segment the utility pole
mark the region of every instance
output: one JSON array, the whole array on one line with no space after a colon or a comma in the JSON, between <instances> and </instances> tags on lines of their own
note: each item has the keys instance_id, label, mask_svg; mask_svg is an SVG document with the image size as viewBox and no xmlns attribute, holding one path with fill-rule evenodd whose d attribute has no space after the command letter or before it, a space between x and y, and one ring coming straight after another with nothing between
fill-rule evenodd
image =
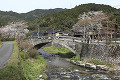
<instances>
[{"instance_id":1,"label":"utility pole","mask_svg":"<svg viewBox=\"0 0 120 80\"><path fill-rule=\"evenodd\" d=\"M115 42L116 44L117 34L117 19L115 19Z\"/></svg>"},{"instance_id":2,"label":"utility pole","mask_svg":"<svg viewBox=\"0 0 120 80\"><path fill-rule=\"evenodd\" d=\"M106 45L108 41L108 20L107 22L107 29L106 33L107 31L106 36L107 34L106 39Z\"/></svg>"},{"instance_id":3,"label":"utility pole","mask_svg":"<svg viewBox=\"0 0 120 80\"><path fill-rule=\"evenodd\" d=\"M52 39L54 39L54 26L53 28L52 35ZM52 42L52 47L54 44L52 40Z\"/></svg>"},{"instance_id":4,"label":"utility pole","mask_svg":"<svg viewBox=\"0 0 120 80\"><path fill-rule=\"evenodd\" d=\"M38 28L38 39L39 37L39 32L40 34L39 29L39 25Z\"/></svg>"},{"instance_id":5,"label":"utility pole","mask_svg":"<svg viewBox=\"0 0 120 80\"><path fill-rule=\"evenodd\" d=\"M99 36L100 32L100 28L98 26L98 43L99 45L99 40L100 34Z\"/></svg>"},{"instance_id":6,"label":"utility pole","mask_svg":"<svg viewBox=\"0 0 120 80\"><path fill-rule=\"evenodd\" d=\"M86 30L85 27L85 22L84 25L84 35L83 33L84 40L86 40L85 37L86 36L85 31Z\"/></svg>"}]
</instances>

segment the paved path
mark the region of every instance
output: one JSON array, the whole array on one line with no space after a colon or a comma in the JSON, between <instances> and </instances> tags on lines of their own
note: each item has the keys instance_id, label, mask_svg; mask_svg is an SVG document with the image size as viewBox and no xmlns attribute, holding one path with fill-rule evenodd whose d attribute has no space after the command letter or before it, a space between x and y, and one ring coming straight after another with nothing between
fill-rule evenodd
<instances>
[{"instance_id":1,"label":"paved path","mask_svg":"<svg viewBox=\"0 0 120 80\"><path fill-rule=\"evenodd\" d=\"M14 42L3 42L3 44L1 48L0 49L0 67L1 67L9 60L14 48Z\"/></svg>"}]
</instances>

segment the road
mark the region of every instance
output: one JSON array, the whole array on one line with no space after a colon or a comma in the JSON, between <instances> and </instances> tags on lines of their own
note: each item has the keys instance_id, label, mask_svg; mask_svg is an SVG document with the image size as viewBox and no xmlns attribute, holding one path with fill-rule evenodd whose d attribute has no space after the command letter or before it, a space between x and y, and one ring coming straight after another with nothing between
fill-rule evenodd
<instances>
[{"instance_id":1,"label":"road","mask_svg":"<svg viewBox=\"0 0 120 80\"><path fill-rule=\"evenodd\" d=\"M1 67L9 60L14 48L14 42L3 42L3 44L1 48L0 49L0 67Z\"/></svg>"}]
</instances>

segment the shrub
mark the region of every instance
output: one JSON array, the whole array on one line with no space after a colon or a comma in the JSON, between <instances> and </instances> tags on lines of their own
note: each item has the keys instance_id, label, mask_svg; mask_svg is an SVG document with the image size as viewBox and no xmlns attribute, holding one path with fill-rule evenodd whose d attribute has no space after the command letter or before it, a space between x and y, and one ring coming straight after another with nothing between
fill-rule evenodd
<instances>
[{"instance_id":1,"label":"shrub","mask_svg":"<svg viewBox=\"0 0 120 80\"><path fill-rule=\"evenodd\" d=\"M23 59L25 59L30 58L28 57L35 58L38 54L37 48L36 50L35 48L34 50L33 45L26 41L22 42L19 42L19 47L21 51L21 53L20 54Z\"/></svg>"},{"instance_id":2,"label":"shrub","mask_svg":"<svg viewBox=\"0 0 120 80\"><path fill-rule=\"evenodd\" d=\"M26 41L22 42L20 42L19 45L20 50L23 51L27 52L28 51L33 47L33 45Z\"/></svg>"},{"instance_id":3,"label":"shrub","mask_svg":"<svg viewBox=\"0 0 120 80\"><path fill-rule=\"evenodd\" d=\"M68 52L67 54L66 52L66 56L69 58L71 58L76 55L72 52Z\"/></svg>"},{"instance_id":4,"label":"shrub","mask_svg":"<svg viewBox=\"0 0 120 80\"><path fill-rule=\"evenodd\" d=\"M39 53L37 49L30 49L28 52L28 56L32 58L36 58L36 57Z\"/></svg>"}]
</instances>

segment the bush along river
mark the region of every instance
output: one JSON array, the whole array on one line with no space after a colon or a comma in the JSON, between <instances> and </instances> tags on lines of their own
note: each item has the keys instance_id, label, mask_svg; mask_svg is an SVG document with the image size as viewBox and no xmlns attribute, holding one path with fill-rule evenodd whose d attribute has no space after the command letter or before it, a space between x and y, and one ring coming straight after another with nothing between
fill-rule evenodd
<instances>
[{"instance_id":1,"label":"bush along river","mask_svg":"<svg viewBox=\"0 0 120 80\"><path fill-rule=\"evenodd\" d=\"M46 61L48 65L47 64L47 69L45 71L46 75L48 76L46 80L119 80L115 74L109 73L108 73L105 71L96 70L85 68L78 66L72 64L65 60L65 58L63 58L57 55L46 53L48 52L43 51L43 49L40 49L41 56L40 54L40 56L45 58ZM42 79L42 75L40 75L38 79L39 80L45 80L43 79Z\"/></svg>"}]
</instances>

